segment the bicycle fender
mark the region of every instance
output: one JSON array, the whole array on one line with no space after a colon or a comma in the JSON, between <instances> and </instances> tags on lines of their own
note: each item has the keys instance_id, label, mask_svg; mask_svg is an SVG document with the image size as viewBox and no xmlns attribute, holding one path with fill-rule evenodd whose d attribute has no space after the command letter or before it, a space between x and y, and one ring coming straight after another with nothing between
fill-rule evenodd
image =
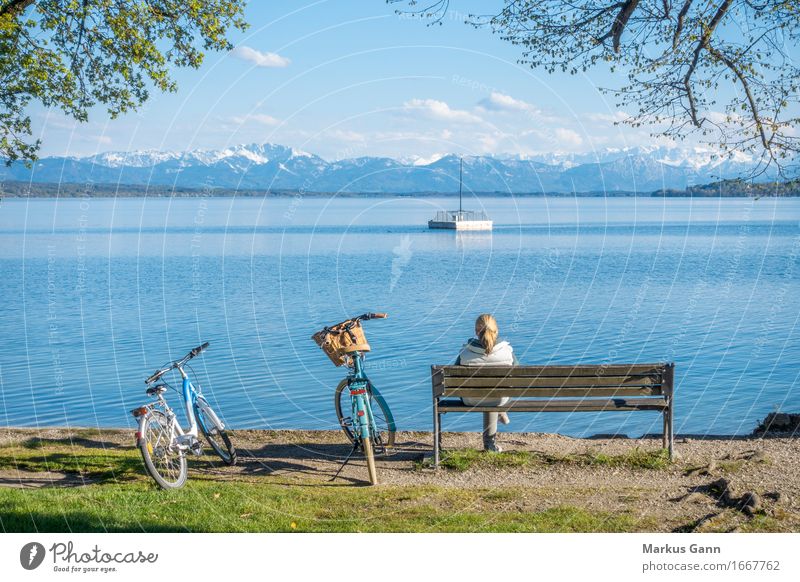
<instances>
[{"instance_id":1,"label":"bicycle fender","mask_svg":"<svg viewBox=\"0 0 800 582\"><path fill-rule=\"evenodd\" d=\"M225 429L224 423L221 420L216 414L204 398L197 398L197 405L201 410L204 416L212 422L217 429L221 431Z\"/></svg>"}]
</instances>

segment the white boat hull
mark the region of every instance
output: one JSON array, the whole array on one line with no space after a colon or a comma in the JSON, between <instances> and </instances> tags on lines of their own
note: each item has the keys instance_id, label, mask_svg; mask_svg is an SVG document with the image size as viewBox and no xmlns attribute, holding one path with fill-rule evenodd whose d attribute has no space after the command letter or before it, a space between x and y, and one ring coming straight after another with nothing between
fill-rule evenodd
<instances>
[{"instance_id":1,"label":"white boat hull","mask_svg":"<svg viewBox=\"0 0 800 582\"><path fill-rule=\"evenodd\" d=\"M462 231L481 231L492 230L493 226L493 221L489 220L471 220L443 221L429 220L428 225L430 229L446 229Z\"/></svg>"}]
</instances>

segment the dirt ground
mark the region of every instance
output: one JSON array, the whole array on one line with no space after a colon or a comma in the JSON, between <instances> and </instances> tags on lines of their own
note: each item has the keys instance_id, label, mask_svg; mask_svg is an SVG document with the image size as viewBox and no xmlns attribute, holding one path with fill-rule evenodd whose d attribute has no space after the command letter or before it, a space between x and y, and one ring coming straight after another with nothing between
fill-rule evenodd
<instances>
[{"instance_id":1,"label":"dirt ground","mask_svg":"<svg viewBox=\"0 0 800 582\"><path fill-rule=\"evenodd\" d=\"M566 504L605 512L628 511L650 521L655 531L701 531L708 522L724 520L736 531L754 516L744 505L776 520L784 531L800 531L800 459L797 438L763 437L676 437L676 460L664 468L653 469L633 466L568 462L530 463L523 466L473 466L463 471L429 468L432 434L421 432L400 432L393 452L378 459L379 486L507 489L521 492L514 501L532 512ZM243 431L234 432L234 441L240 455L237 466L205 468L207 478L253 482L265 479L288 484L326 481L334 475L350 448L342 433L327 431ZM525 433L502 433L500 442L506 451L533 451L549 458L563 458L573 455L623 455L635 449L659 450L660 438L632 439L579 439L551 434ZM35 437L42 439L70 439L74 447L133 447L133 436L130 431L102 430L86 438L85 431L0 429L0 447ZM71 486L83 484L79 475L0 470L0 485L16 487ZM481 448L479 433L445 433L444 449ZM343 470L339 479L357 485L363 484L367 471L363 459L357 456ZM718 490L721 478L728 491Z\"/></svg>"}]
</instances>

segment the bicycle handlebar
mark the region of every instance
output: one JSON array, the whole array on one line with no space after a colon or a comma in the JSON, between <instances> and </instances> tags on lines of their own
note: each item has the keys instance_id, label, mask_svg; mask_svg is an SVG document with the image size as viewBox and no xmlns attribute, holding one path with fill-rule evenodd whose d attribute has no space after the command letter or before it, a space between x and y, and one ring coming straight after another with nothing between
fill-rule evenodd
<instances>
[{"instance_id":1,"label":"bicycle handlebar","mask_svg":"<svg viewBox=\"0 0 800 582\"><path fill-rule=\"evenodd\" d=\"M202 344L192 349L187 356L183 359L187 360L197 356L198 355L209 346L209 342L205 342Z\"/></svg>"},{"instance_id":2,"label":"bicycle handlebar","mask_svg":"<svg viewBox=\"0 0 800 582\"><path fill-rule=\"evenodd\" d=\"M145 380L145 384L150 384L156 381L167 372L173 368L171 364L169 367L161 369L157 371L152 375Z\"/></svg>"},{"instance_id":3,"label":"bicycle handlebar","mask_svg":"<svg viewBox=\"0 0 800 582\"><path fill-rule=\"evenodd\" d=\"M357 317L356 319L367 320L372 319L387 318L389 313L381 312L375 313L366 313Z\"/></svg>"},{"instance_id":4,"label":"bicycle handlebar","mask_svg":"<svg viewBox=\"0 0 800 582\"><path fill-rule=\"evenodd\" d=\"M155 373L145 380L145 384L150 384L156 381L166 373L175 368L184 364L201 353L205 349L209 346L209 342L205 342L202 344L194 348L185 356L181 359L173 362L164 368L157 370Z\"/></svg>"}]
</instances>

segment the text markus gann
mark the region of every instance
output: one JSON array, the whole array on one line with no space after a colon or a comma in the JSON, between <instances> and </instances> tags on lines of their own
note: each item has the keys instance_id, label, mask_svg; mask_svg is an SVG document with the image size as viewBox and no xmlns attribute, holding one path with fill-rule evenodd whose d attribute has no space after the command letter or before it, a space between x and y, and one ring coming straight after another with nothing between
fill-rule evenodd
<instances>
[{"instance_id":1,"label":"text markus gann","mask_svg":"<svg viewBox=\"0 0 800 582\"><path fill-rule=\"evenodd\" d=\"M643 544L643 553L669 554L700 553L712 553L717 554L721 553L721 547L717 546L702 546L694 543L688 546L669 545L669 544L659 546L651 544Z\"/></svg>"}]
</instances>

